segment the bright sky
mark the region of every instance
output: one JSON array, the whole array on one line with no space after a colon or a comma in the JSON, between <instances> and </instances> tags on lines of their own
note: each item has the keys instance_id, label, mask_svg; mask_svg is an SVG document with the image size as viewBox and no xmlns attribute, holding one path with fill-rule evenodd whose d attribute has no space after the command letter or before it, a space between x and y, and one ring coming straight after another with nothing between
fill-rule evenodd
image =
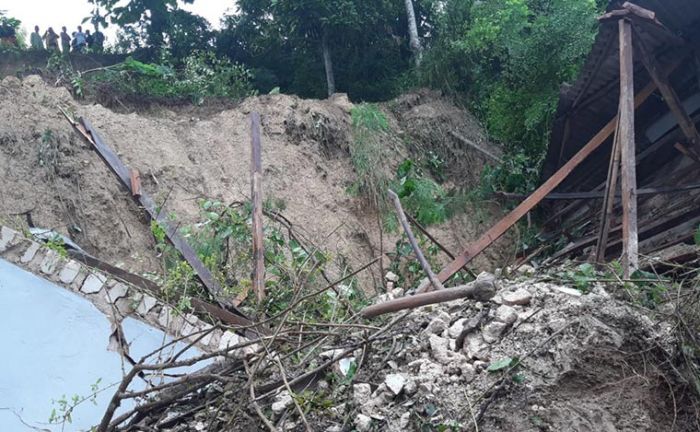
<instances>
[{"instance_id":1,"label":"bright sky","mask_svg":"<svg viewBox=\"0 0 700 432\"><path fill-rule=\"evenodd\" d=\"M76 30L84 18L90 15L92 11L92 5L85 0L0 0L0 10L6 10L9 16L22 20L22 26L29 36L35 25L39 26L42 34L50 25L56 32L60 32L60 28L65 25L68 29L69 33ZM232 12L236 0L195 0L194 4L181 6L185 9L202 16L208 20L214 28L219 28L219 22L225 12ZM114 41L117 28L111 24L104 32L109 43ZM91 24L88 28L92 29Z\"/></svg>"}]
</instances>

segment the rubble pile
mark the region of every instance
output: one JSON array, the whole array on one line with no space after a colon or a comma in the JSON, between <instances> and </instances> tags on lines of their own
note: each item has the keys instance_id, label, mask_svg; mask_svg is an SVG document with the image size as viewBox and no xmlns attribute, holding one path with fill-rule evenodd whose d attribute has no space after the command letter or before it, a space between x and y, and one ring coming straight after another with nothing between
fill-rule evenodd
<instances>
[{"instance_id":1,"label":"rubble pile","mask_svg":"<svg viewBox=\"0 0 700 432\"><path fill-rule=\"evenodd\" d=\"M586 294L568 287L524 278L511 281L499 281L498 294L489 302L458 301L416 310L399 325L399 329L384 344L373 346L366 359L361 352L356 353L358 367L346 403L338 404L318 419L328 431L353 430L473 430L478 418L479 430L623 431L669 430L674 420L673 398L656 359L670 356L673 351L671 327L656 324L637 309L613 298L602 285L596 285ZM397 292L383 296L382 300L393 297Z\"/></svg>"}]
</instances>

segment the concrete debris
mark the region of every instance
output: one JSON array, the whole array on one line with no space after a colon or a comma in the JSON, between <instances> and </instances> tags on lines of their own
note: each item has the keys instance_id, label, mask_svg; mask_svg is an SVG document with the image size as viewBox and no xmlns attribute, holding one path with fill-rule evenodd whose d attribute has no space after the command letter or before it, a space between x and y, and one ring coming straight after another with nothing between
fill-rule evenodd
<instances>
[{"instance_id":1,"label":"concrete debris","mask_svg":"<svg viewBox=\"0 0 700 432\"><path fill-rule=\"evenodd\" d=\"M517 290L509 292L502 293L501 296L503 303L510 306L517 305L527 305L530 303L532 296L530 292L522 288L518 288Z\"/></svg>"},{"instance_id":2,"label":"concrete debris","mask_svg":"<svg viewBox=\"0 0 700 432\"><path fill-rule=\"evenodd\" d=\"M356 429L358 432L362 432L369 431L371 427L372 422L372 418L363 414L359 414L355 417L354 422Z\"/></svg>"},{"instance_id":3,"label":"concrete debris","mask_svg":"<svg viewBox=\"0 0 700 432\"><path fill-rule=\"evenodd\" d=\"M512 324L518 319L518 315L517 311L513 307L506 305L501 305L495 310L494 318L499 321L506 324Z\"/></svg>"},{"instance_id":4,"label":"concrete debris","mask_svg":"<svg viewBox=\"0 0 700 432\"><path fill-rule=\"evenodd\" d=\"M455 339L460 335L464 328L465 324L468 320L465 318L460 318L451 325L448 331L448 333L449 337Z\"/></svg>"},{"instance_id":5,"label":"concrete debris","mask_svg":"<svg viewBox=\"0 0 700 432\"><path fill-rule=\"evenodd\" d=\"M293 404L293 400L291 396L288 391L283 391L275 397L275 401L272 403L271 408L275 415L279 415L283 413L287 408Z\"/></svg>"},{"instance_id":6,"label":"concrete debris","mask_svg":"<svg viewBox=\"0 0 700 432\"><path fill-rule=\"evenodd\" d=\"M360 407L366 404L369 400L371 396L372 392L370 384L364 383L360 383L353 386L353 400L356 406Z\"/></svg>"},{"instance_id":7,"label":"concrete debris","mask_svg":"<svg viewBox=\"0 0 700 432\"><path fill-rule=\"evenodd\" d=\"M103 275L98 273L93 273L88 276L81 287L81 291L86 294L95 294L99 292L102 288L107 278Z\"/></svg>"},{"instance_id":8,"label":"concrete debris","mask_svg":"<svg viewBox=\"0 0 700 432\"><path fill-rule=\"evenodd\" d=\"M59 273L59 279L61 283L68 285L74 281L78 275L81 268L80 264L72 259L71 261L67 262L64 266Z\"/></svg>"},{"instance_id":9,"label":"concrete debris","mask_svg":"<svg viewBox=\"0 0 700 432\"><path fill-rule=\"evenodd\" d=\"M399 279L399 276L394 273L390 271L386 273L385 278L386 280L390 282L397 283Z\"/></svg>"},{"instance_id":10,"label":"concrete debris","mask_svg":"<svg viewBox=\"0 0 700 432\"><path fill-rule=\"evenodd\" d=\"M400 374L388 374L386 377L384 382L391 392L395 395L399 395L403 389L406 383L406 379L404 375Z\"/></svg>"},{"instance_id":11,"label":"concrete debris","mask_svg":"<svg viewBox=\"0 0 700 432\"><path fill-rule=\"evenodd\" d=\"M508 325L499 321L493 321L488 324L484 326L482 333L484 341L488 343L493 343L499 340L501 335Z\"/></svg>"},{"instance_id":12,"label":"concrete debris","mask_svg":"<svg viewBox=\"0 0 700 432\"><path fill-rule=\"evenodd\" d=\"M561 293L576 297L578 297L582 296L582 292L576 289L566 287L556 286L551 286L552 289Z\"/></svg>"}]
</instances>

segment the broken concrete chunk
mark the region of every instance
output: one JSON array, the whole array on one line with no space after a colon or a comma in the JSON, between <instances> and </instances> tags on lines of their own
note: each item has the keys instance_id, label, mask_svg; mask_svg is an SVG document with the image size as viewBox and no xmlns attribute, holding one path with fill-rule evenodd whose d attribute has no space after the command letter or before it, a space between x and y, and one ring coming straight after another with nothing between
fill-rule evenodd
<instances>
[{"instance_id":1,"label":"broken concrete chunk","mask_svg":"<svg viewBox=\"0 0 700 432\"><path fill-rule=\"evenodd\" d=\"M460 318L449 328L448 333L451 338L457 338L462 332L464 328L464 326L467 320L466 318Z\"/></svg>"},{"instance_id":2,"label":"broken concrete chunk","mask_svg":"<svg viewBox=\"0 0 700 432\"><path fill-rule=\"evenodd\" d=\"M398 275L390 271L386 273L385 278L388 281L396 283L399 279Z\"/></svg>"},{"instance_id":3,"label":"broken concrete chunk","mask_svg":"<svg viewBox=\"0 0 700 432\"><path fill-rule=\"evenodd\" d=\"M411 413L412 412L408 411L403 413L400 417L399 423L399 427L403 430L407 430L407 429L410 425L410 419Z\"/></svg>"},{"instance_id":4,"label":"broken concrete chunk","mask_svg":"<svg viewBox=\"0 0 700 432\"><path fill-rule=\"evenodd\" d=\"M40 271L45 274L49 275L53 274L61 260L61 258L58 252L54 250L48 250L41 263L40 267Z\"/></svg>"},{"instance_id":5,"label":"broken concrete chunk","mask_svg":"<svg viewBox=\"0 0 700 432\"><path fill-rule=\"evenodd\" d=\"M489 351L489 347L484 341L480 334L467 335L464 346L464 351L468 358L472 359L487 360L489 357L488 353Z\"/></svg>"},{"instance_id":6,"label":"broken concrete chunk","mask_svg":"<svg viewBox=\"0 0 700 432\"><path fill-rule=\"evenodd\" d=\"M484 340L488 343L493 343L499 340L501 335L508 325L499 321L493 321L483 327L482 335Z\"/></svg>"},{"instance_id":7,"label":"broken concrete chunk","mask_svg":"<svg viewBox=\"0 0 700 432\"><path fill-rule=\"evenodd\" d=\"M406 378L401 374L388 374L386 377L384 382L389 389L394 395L398 396L403 389L406 383Z\"/></svg>"},{"instance_id":8,"label":"broken concrete chunk","mask_svg":"<svg viewBox=\"0 0 700 432\"><path fill-rule=\"evenodd\" d=\"M241 342L241 337L237 334L231 331L225 331L220 340L219 346L219 350L222 350L239 345Z\"/></svg>"},{"instance_id":9,"label":"broken concrete chunk","mask_svg":"<svg viewBox=\"0 0 700 432\"><path fill-rule=\"evenodd\" d=\"M81 267L77 261L72 260L67 262L59 273L59 278L60 282L67 285L72 283L78 275Z\"/></svg>"},{"instance_id":10,"label":"broken concrete chunk","mask_svg":"<svg viewBox=\"0 0 700 432\"><path fill-rule=\"evenodd\" d=\"M86 294L95 294L99 292L102 288L106 280L106 276L100 273L92 273L86 278L81 288L81 291Z\"/></svg>"},{"instance_id":11,"label":"broken concrete chunk","mask_svg":"<svg viewBox=\"0 0 700 432\"><path fill-rule=\"evenodd\" d=\"M441 335L447 328L448 324L442 318L438 317L432 320L428 325L425 331L430 334L434 334Z\"/></svg>"},{"instance_id":12,"label":"broken concrete chunk","mask_svg":"<svg viewBox=\"0 0 700 432\"><path fill-rule=\"evenodd\" d=\"M354 422L357 431L360 432L370 431L372 421L371 417L367 416L363 414L359 414L355 417Z\"/></svg>"},{"instance_id":13,"label":"broken concrete chunk","mask_svg":"<svg viewBox=\"0 0 700 432\"><path fill-rule=\"evenodd\" d=\"M518 317L518 313L513 307L505 305L501 305L496 309L495 314L495 319L506 324L511 324L515 322Z\"/></svg>"},{"instance_id":14,"label":"broken concrete chunk","mask_svg":"<svg viewBox=\"0 0 700 432\"><path fill-rule=\"evenodd\" d=\"M516 291L503 293L501 295L504 304L511 306L516 305L526 305L530 303L532 296L528 291L522 288L518 288Z\"/></svg>"},{"instance_id":15,"label":"broken concrete chunk","mask_svg":"<svg viewBox=\"0 0 700 432\"><path fill-rule=\"evenodd\" d=\"M370 399L372 392L370 384L366 383L360 383L353 386L353 400L356 406L360 407L366 404Z\"/></svg>"},{"instance_id":16,"label":"broken concrete chunk","mask_svg":"<svg viewBox=\"0 0 700 432\"><path fill-rule=\"evenodd\" d=\"M530 265L526 264L524 264L519 267L518 267L517 271L521 274L526 275L531 275L535 273L536 269Z\"/></svg>"},{"instance_id":17,"label":"broken concrete chunk","mask_svg":"<svg viewBox=\"0 0 700 432\"><path fill-rule=\"evenodd\" d=\"M279 415L283 412L290 406L293 404L293 400L291 396L288 391L283 391L277 395L274 402L272 403L271 408L274 414Z\"/></svg>"}]
</instances>

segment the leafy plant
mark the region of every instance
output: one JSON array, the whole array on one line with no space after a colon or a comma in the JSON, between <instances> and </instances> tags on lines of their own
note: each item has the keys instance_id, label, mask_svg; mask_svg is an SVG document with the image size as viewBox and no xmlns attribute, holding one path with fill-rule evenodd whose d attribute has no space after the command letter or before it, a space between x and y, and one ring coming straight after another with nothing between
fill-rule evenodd
<instances>
[{"instance_id":1,"label":"leafy plant","mask_svg":"<svg viewBox=\"0 0 700 432\"><path fill-rule=\"evenodd\" d=\"M408 159L399 164L396 175L397 179L394 183L397 195L401 198L402 204L408 212L412 214L421 224L426 225L434 224L444 222L448 217L448 205L449 201L442 187L422 173L412 160Z\"/></svg>"}]
</instances>

